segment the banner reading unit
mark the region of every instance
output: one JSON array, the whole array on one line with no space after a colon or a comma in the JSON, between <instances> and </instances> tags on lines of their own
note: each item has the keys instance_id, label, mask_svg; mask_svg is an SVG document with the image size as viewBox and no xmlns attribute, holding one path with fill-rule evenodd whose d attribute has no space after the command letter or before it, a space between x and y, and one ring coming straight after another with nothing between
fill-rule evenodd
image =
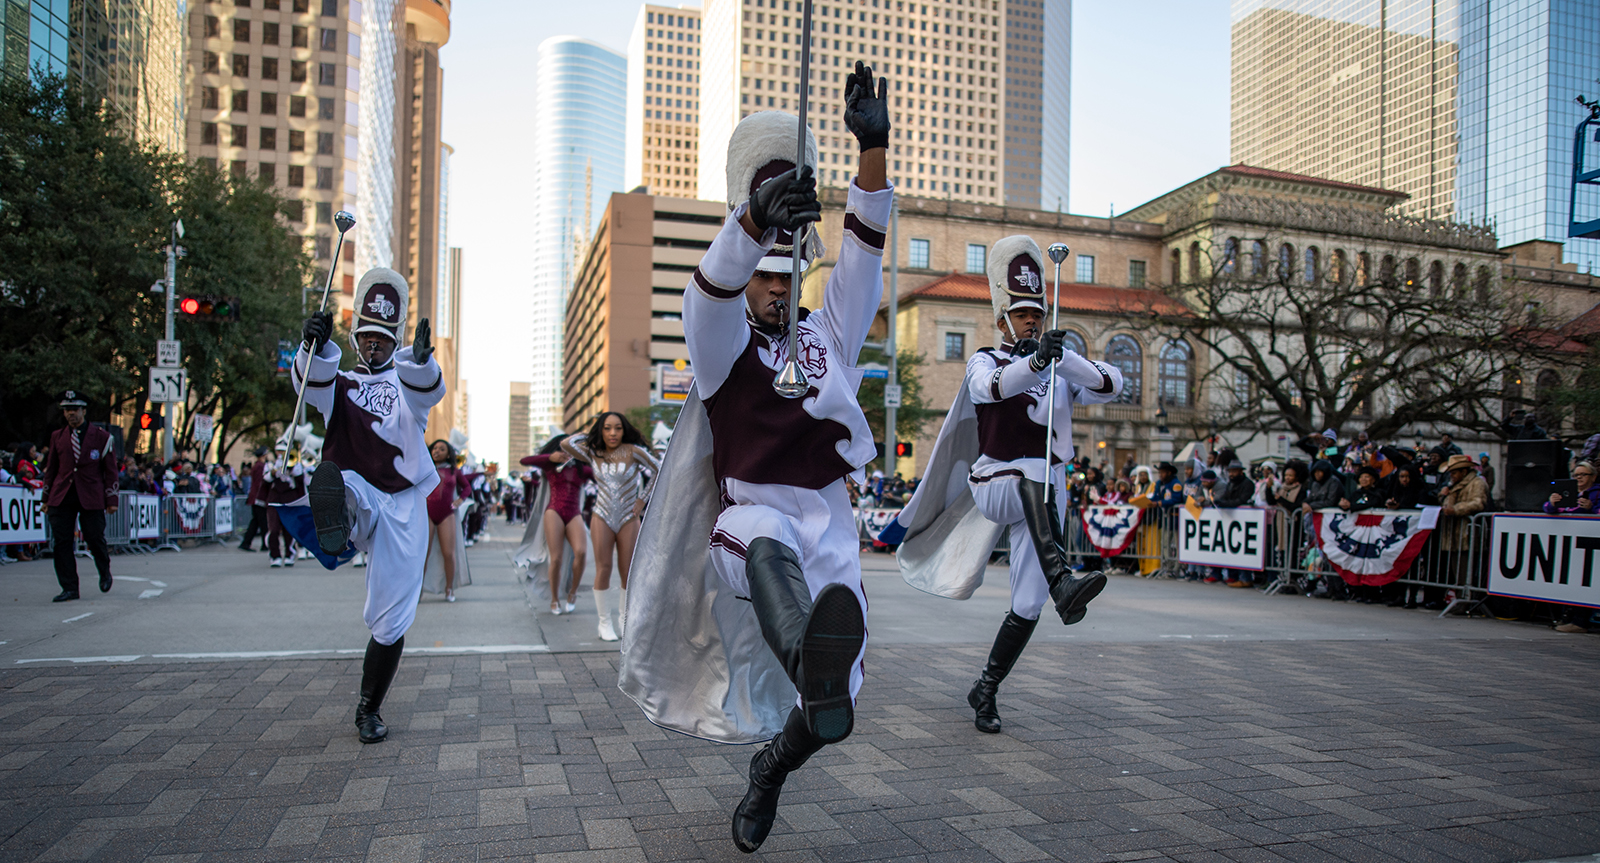
<instances>
[{"instance_id":1,"label":"banner reading unit","mask_svg":"<svg viewBox=\"0 0 1600 863\"><path fill-rule=\"evenodd\" d=\"M1600 516L1497 515L1492 518L1489 566L1489 594L1600 608Z\"/></svg>"},{"instance_id":2,"label":"banner reading unit","mask_svg":"<svg viewBox=\"0 0 1600 863\"><path fill-rule=\"evenodd\" d=\"M1265 569L1267 514L1265 510L1253 508L1222 509L1210 508L1200 510L1198 517L1186 508L1179 508L1178 558L1181 563L1245 570L1261 571Z\"/></svg>"}]
</instances>

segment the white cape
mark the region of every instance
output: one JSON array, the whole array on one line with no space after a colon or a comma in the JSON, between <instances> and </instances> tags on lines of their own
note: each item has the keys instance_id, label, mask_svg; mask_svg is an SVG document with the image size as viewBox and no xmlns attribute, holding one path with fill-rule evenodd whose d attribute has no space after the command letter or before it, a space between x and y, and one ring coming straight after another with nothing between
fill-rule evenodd
<instances>
[{"instance_id":1,"label":"white cape","mask_svg":"<svg viewBox=\"0 0 1600 863\"><path fill-rule=\"evenodd\" d=\"M917 589L941 597L965 600L981 585L987 564L1004 528L984 517L977 508L968 484L969 471L980 454L976 411L965 384L959 389L934 445L922 482L896 518L879 535L880 542L899 545L896 556L905 583Z\"/></svg>"},{"instance_id":2,"label":"white cape","mask_svg":"<svg viewBox=\"0 0 1600 863\"><path fill-rule=\"evenodd\" d=\"M748 743L768 740L780 731L796 699L796 690L763 639L750 601L736 596L711 565L708 542L721 506L712 465L712 436L706 413L697 392L684 404L643 519L632 562L618 688L638 703L647 718L656 725L692 736L724 743Z\"/></svg>"}]
</instances>

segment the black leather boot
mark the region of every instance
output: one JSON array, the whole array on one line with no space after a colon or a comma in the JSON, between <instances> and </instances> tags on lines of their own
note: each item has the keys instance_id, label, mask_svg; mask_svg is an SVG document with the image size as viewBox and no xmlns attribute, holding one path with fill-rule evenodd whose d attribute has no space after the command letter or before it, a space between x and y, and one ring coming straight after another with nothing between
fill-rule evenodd
<instances>
[{"instance_id":1,"label":"black leather boot","mask_svg":"<svg viewBox=\"0 0 1600 863\"><path fill-rule=\"evenodd\" d=\"M986 666L968 694L968 703L975 711L975 727L984 733L1000 733L1002 725L997 711L996 698L998 687L1009 673L1029 640L1038 622L1021 617L1013 611L1008 611L995 640Z\"/></svg>"},{"instance_id":2,"label":"black leather boot","mask_svg":"<svg viewBox=\"0 0 1600 863\"><path fill-rule=\"evenodd\" d=\"M355 720L359 738L363 744L382 742L387 737L387 728L378 712L396 672L403 652L404 637L387 647L370 638L366 649L360 693Z\"/></svg>"},{"instance_id":3,"label":"black leather boot","mask_svg":"<svg viewBox=\"0 0 1600 863\"><path fill-rule=\"evenodd\" d=\"M1044 483L1023 479L1019 483L1023 512L1056 609L1064 624L1074 624L1084 618L1087 604L1103 590L1106 584L1106 575L1098 571L1074 575L1068 568L1061 536L1060 520L1053 505L1045 501Z\"/></svg>"},{"instance_id":4,"label":"black leather boot","mask_svg":"<svg viewBox=\"0 0 1600 863\"><path fill-rule=\"evenodd\" d=\"M853 728L853 705L849 689L850 675L865 639L864 617L857 597L843 585L828 585L812 599L795 551L774 539L762 537L751 542L745 556L752 603L765 640L800 693L803 712L810 731L826 744L846 739Z\"/></svg>"},{"instance_id":5,"label":"black leather boot","mask_svg":"<svg viewBox=\"0 0 1600 863\"><path fill-rule=\"evenodd\" d=\"M349 542L350 527L345 494L345 484L339 467L331 461L321 461L314 470L308 489L309 505L319 545L325 554L338 555L344 552Z\"/></svg>"},{"instance_id":6,"label":"black leather boot","mask_svg":"<svg viewBox=\"0 0 1600 863\"><path fill-rule=\"evenodd\" d=\"M803 765L809 757L824 746L825 742L812 734L803 711L796 707L791 712L782 731L751 759L748 791L736 808L732 823L732 836L737 847L744 853L751 853L760 848L772 827L782 786L788 774Z\"/></svg>"}]
</instances>

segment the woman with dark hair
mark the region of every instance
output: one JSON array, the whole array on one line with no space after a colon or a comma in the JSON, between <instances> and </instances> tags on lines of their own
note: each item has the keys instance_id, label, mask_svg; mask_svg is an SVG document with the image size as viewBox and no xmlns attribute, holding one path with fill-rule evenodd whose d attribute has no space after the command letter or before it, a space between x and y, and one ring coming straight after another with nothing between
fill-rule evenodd
<instances>
[{"instance_id":1,"label":"woman with dark hair","mask_svg":"<svg viewBox=\"0 0 1600 863\"><path fill-rule=\"evenodd\" d=\"M560 447L567 434L553 436L535 455L522 458L519 463L537 467L543 477L541 496L548 495L548 503L541 514L530 513L530 519L540 517L543 536L548 549L547 568L551 597L551 614L558 614L574 612L577 592L585 564L585 529L582 517L582 488L592 474L591 468L575 460ZM561 594L563 540L572 547L572 579L563 604Z\"/></svg>"},{"instance_id":2,"label":"woman with dark hair","mask_svg":"<svg viewBox=\"0 0 1600 863\"><path fill-rule=\"evenodd\" d=\"M574 458L592 466L597 490L593 518L590 522L596 569L593 592L599 618L598 633L603 641L616 641L626 623L627 591L629 571L642 513L648 493L641 481L645 473L653 480L659 471L660 463L650 452L643 436L621 413L608 411L596 416L587 433L570 436L562 441L561 448ZM614 550L620 577L619 627L612 627L610 577Z\"/></svg>"},{"instance_id":3,"label":"woman with dark hair","mask_svg":"<svg viewBox=\"0 0 1600 863\"><path fill-rule=\"evenodd\" d=\"M463 538L456 512L462 500L471 498L472 492L471 486L465 475L457 466L457 451L446 439L437 439L430 446L430 454L441 482L427 496L427 508L429 519L429 558L436 545L441 555L444 578L444 594L447 602L454 602L458 557Z\"/></svg>"}]
</instances>

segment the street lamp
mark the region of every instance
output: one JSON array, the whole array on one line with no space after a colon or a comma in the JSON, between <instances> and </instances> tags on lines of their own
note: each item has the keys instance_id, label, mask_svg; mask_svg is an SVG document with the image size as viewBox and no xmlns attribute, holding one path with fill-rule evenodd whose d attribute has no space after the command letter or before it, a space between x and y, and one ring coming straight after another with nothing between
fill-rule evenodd
<instances>
[{"instance_id":1,"label":"street lamp","mask_svg":"<svg viewBox=\"0 0 1600 863\"><path fill-rule=\"evenodd\" d=\"M1158 434L1165 435L1170 433L1167 423L1168 417L1168 413L1164 405L1164 399L1158 397L1158 409L1155 415L1155 419L1157 423L1157 430Z\"/></svg>"}]
</instances>

